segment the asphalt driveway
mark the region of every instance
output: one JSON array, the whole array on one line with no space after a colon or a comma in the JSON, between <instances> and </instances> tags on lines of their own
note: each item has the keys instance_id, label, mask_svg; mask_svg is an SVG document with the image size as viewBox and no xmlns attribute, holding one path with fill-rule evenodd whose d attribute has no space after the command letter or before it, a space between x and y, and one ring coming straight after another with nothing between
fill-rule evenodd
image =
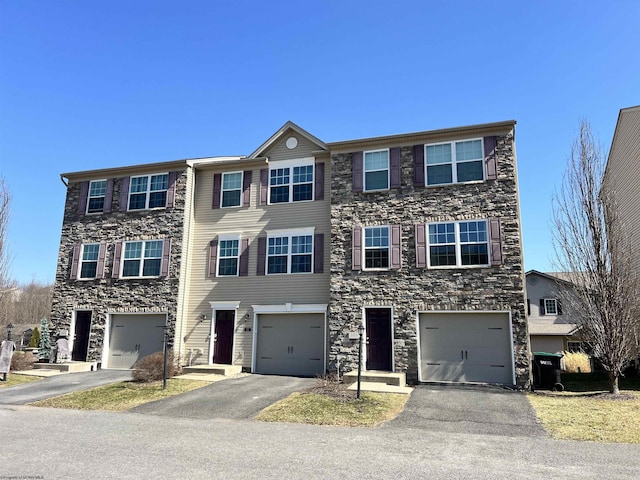
<instances>
[{"instance_id":1,"label":"asphalt driveway","mask_svg":"<svg viewBox=\"0 0 640 480\"><path fill-rule=\"evenodd\" d=\"M0 388L0 404L11 405L21 405L61 395L75 391L90 389L99 386L122 381L131 380L132 370L98 370L98 371L63 374L45 378L40 380L11 387L6 387Z\"/></svg>"},{"instance_id":2,"label":"asphalt driveway","mask_svg":"<svg viewBox=\"0 0 640 480\"><path fill-rule=\"evenodd\" d=\"M546 436L546 432L538 421L534 411L524 393L498 387L486 386L442 385L420 385L415 388L402 413L395 419L387 423L385 427L400 427L426 430L434 432L465 433L506 436L510 437L523 436L533 437Z\"/></svg>"},{"instance_id":3,"label":"asphalt driveway","mask_svg":"<svg viewBox=\"0 0 640 480\"><path fill-rule=\"evenodd\" d=\"M178 418L207 419L249 419L254 417L263 409L297 391L301 391L313 385L317 380L313 378L304 378L281 376L252 374L247 376L226 379L198 389L179 395L163 399L133 408L129 412Z\"/></svg>"}]
</instances>

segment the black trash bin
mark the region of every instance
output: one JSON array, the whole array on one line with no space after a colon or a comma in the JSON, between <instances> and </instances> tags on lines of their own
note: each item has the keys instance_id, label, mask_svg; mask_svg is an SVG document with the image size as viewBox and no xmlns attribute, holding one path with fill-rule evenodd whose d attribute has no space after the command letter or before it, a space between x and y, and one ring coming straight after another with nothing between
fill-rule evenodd
<instances>
[{"instance_id":1,"label":"black trash bin","mask_svg":"<svg viewBox=\"0 0 640 480\"><path fill-rule=\"evenodd\" d=\"M562 354L556 354L541 352L534 352L533 370L534 384L534 389L546 389L556 391L563 391L564 387L561 382L561 367L560 363L563 356Z\"/></svg>"}]
</instances>

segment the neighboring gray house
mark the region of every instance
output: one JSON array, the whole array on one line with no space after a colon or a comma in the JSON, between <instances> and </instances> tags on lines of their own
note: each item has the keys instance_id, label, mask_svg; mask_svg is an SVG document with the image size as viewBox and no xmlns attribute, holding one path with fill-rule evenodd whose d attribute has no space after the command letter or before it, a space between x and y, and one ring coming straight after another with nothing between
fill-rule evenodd
<instances>
[{"instance_id":1,"label":"neighboring gray house","mask_svg":"<svg viewBox=\"0 0 640 480\"><path fill-rule=\"evenodd\" d=\"M529 270L526 274L528 322L531 347L531 352L561 353L568 351L583 351L583 344L579 336L580 325L571 317L563 306L562 298L566 298L566 292L572 290L572 284L562 279L562 273L544 273L534 270Z\"/></svg>"},{"instance_id":2,"label":"neighboring gray house","mask_svg":"<svg viewBox=\"0 0 640 480\"><path fill-rule=\"evenodd\" d=\"M361 324L366 331L365 370L405 372L410 381L486 382L527 387L529 383L529 353L514 137L515 121L331 143L325 143L289 121L247 157L220 157L66 174L69 183L51 322L72 332L75 358L101 361L104 367L128 366L160 341L163 324L169 327L172 345L186 364L232 364L257 373L316 375L339 363L344 370L357 367L357 342L352 339ZM145 191L140 185L142 176L148 179Z\"/></svg>"}]
</instances>

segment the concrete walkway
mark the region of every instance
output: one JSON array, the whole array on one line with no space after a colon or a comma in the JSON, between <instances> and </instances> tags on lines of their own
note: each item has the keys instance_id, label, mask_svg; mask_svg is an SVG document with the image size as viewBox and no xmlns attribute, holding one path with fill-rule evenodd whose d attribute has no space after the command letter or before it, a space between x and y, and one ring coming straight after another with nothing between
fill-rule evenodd
<instances>
[{"instance_id":1,"label":"concrete walkway","mask_svg":"<svg viewBox=\"0 0 640 480\"><path fill-rule=\"evenodd\" d=\"M21 405L61 395L75 391L85 390L103 385L122 381L131 380L131 370L97 370L99 371L64 374L52 376L38 381L23 384L12 387L4 387L0 388L0 404L9 405Z\"/></svg>"}]
</instances>

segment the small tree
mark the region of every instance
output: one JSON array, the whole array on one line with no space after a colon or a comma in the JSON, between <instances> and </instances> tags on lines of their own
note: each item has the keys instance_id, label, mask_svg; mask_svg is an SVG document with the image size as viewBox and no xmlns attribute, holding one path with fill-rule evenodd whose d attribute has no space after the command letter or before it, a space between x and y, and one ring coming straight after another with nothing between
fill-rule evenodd
<instances>
[{"instance_id":1,"label":"small tree","mask_svg":"<svg viewBox=\"0 0 640 480\"><path fill-rule=\"evenodd\" d=\"M50 334L48 324L46 317L41 318L41 325L40 327L41 333L39 345L38 356L39 359L50 359L51 355L51 347Z\"/></svg>"},{"instance_id":2,"label":"small tree","mask_svg":"<svg viewBox=\"0 0 640 480\"><path fill-rule=\"evenodd\" d=\"M560 191L554 194L553 240L558 270L565 271L575 288L575 295L563 295L563 302L571 308L564 308L582 326L582 337L591 347L593 354L599 361L608 375L610 393L619 394L618 380L627 364L638 355L637 339L640 333L640 311L637 300L640 296L639 279L632 270L631 251L616 209L615 192L614 188L604 188L606 157L601 147L595 142L588 121L581 121L579 134L573 144Z\"/></svg>"},{"instance_id":3,"label":"small tree","mask_svg":"<svg viewBox=\"0 0 640 480\"><path fill-rule=\"evenodd\" d=\"M38 348L40 341L40 330L36 327L35 327L32 333L28 346L30 348Z\"/></svg>"}]
</instances>

